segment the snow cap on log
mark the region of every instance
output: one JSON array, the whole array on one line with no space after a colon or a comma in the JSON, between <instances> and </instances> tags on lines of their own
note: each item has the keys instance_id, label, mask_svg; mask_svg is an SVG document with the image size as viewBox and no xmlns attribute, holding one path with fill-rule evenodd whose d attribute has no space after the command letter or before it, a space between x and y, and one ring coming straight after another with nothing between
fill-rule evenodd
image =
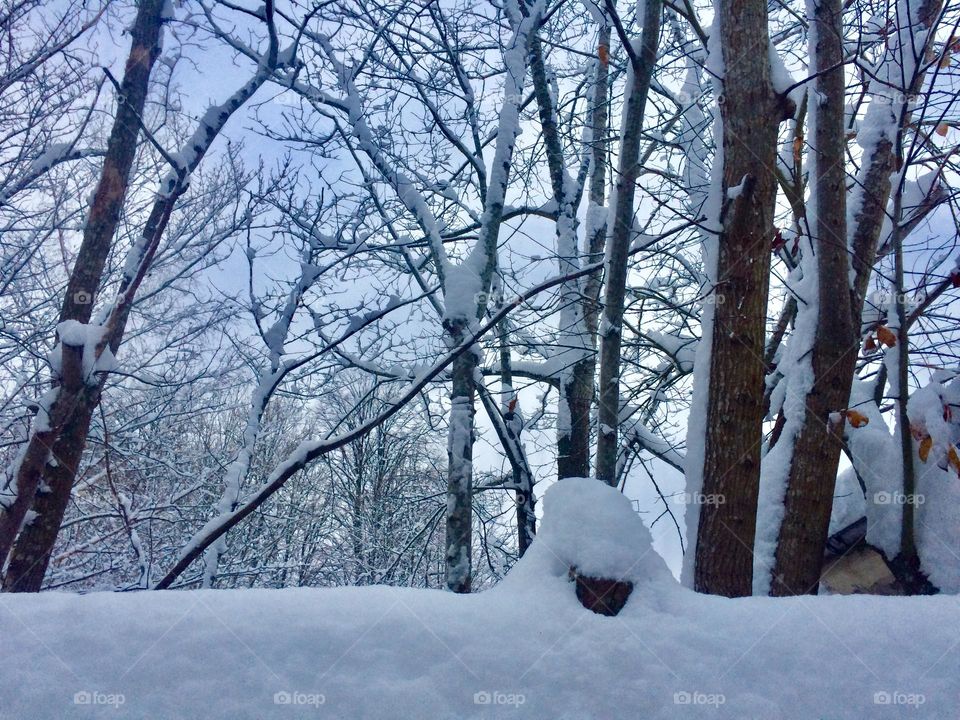
<instances>
[{"instance_id":1,"label":"snow cap on log","mask_svg":"<svg viewBox=\"0 0 960 720\"><path fill-rule=\"evenodd\" d=\"M590 478L567 478L553 485L544 495L544 516L542 526L531 550L539 546L537 552L549 564L554 575L569 574L577 583L577 594L584 606L603 614L616 614L626 601L633 585L657 580L672 583L673 579L660 556L653 549L650 534L629 500L616 489L598 480ZM591 592L601 586L602 592Z\"/></svg>"}]
</instances>

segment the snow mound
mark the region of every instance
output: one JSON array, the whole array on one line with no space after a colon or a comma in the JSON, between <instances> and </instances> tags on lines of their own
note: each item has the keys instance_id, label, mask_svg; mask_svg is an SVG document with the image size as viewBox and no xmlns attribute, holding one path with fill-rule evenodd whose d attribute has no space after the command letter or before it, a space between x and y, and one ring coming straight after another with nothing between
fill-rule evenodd
<instances>
[{"instance_id":1,"label":"snow mound","mask_svg":"<svg viewBox=\"0 0 960 720\"><path fill-rule=\"evenodd\" d=\"M539 583L544 575L566 578L570 569L575 567L580 574L605 579L630 581L636 584L677 585L662 558L654 551L650 533L633 507L631 501L615 488L593 478L566 478L551 486L543 496L543 521L534 542L524 557L510 573L518 583Z\"/></svg>"}]
</instances>

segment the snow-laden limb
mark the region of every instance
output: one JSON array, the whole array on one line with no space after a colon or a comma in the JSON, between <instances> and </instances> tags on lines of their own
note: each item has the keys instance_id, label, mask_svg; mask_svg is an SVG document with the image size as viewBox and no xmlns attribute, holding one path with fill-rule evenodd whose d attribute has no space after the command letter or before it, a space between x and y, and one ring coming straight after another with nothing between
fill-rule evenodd
<instances>
[{"instance_id":1,"label":"snow-laden limb","mask_svg":"<svg viewBox=\"0 0 960 720\"><path fill-rule=\"evenodd\" d=\"M88 158L101 157L106 154L104 150L95 148L75 148L75 142L56 143L49 146L36 158L32 162L23 175L17 179L14 184L3 189L0 193L0 206L7 204L14 196L23 191L55 167L64 163Z\"/></svg>"},{"instance_id":2,"label":"snow-laden limb","mask_svg":"<svg viewBox=\"0 0 960 720\"><path fill-rule=\"evenodd\" d=\"M645 426L640 418L632 422L622 421L621 425L623 436L623 442L625 446L648 452L683 473L685 459L684 454L678 451L673 445L660 435ZM627 416L632 408L624 408L623 415Z\"/></svg>"},{"instance_id":3,"label":"snow-laden limb","mask_svg":"<svg viewBox=\"0 0 960 720\"><path fill-rule=\"evenodd\" d=\"M452 284L447 278L451 268L456 266L448 259L441 236L441 226L422 193L417 188L413 180L401 171L393 164L372 132L365 118L366 114L362 98L356 86L353 73L340 59L339 54L325 35L315 35L327 58L334 66L343 96L335 103L346 112L348 125L360 151L364 153L407 210L414 218L426 236L438 275L445 288ZM320 100L331 102L324 94Z\"/></svg>"},{"instance_id":4,"label":"snow-laden limb","mask_svg":"<svg viewBox=\"0 0 960 720\"><path fill-rule=\"evenodd\" d=\"M936 20L938 0L898 0L894 7L894 17L888 20L893 30L884 29L884 51L875 68L869 68L870 81L867 92L870 99L864 118L857 125L857 143L863 152L860 167L847 204L848 244L852 261L850 272L850 285L853 295L855 316L859 315L870 279L885 219L885 213L891 188L891 177L897 170L894 165L894 146L901 128L910 123L910 99L921 81L924 57L934 37L931 25ZM902 178L904 167L899 169L898 183Z\"/></svg>"},{"instance_id":5,"label":"snow-laden limb","mask_svg":"<svg viewBox=\"0 0 960 720\"><path fill-rule=\"evenodd\" d=\"M242 485L249 472L257 442L261 432L263 417L277 387L287 374L289 367L283 367L284 346L296 313L300 307L304 296L320 276L321 270L311 263L312 253L309 244L301 254L300 275L291 288L276 320L263 335L269 363L258 371L257 383L251 395L250 404L239 448L234 459L228 466L224 475L224 489L215 507L217 517L235 509L241 497ZM218 569L220 557L227 549L224 535L205 552L202 587L211 588ZM251 298L251 305L256 308L255 298Z\"/></svg>"}]
</instances>

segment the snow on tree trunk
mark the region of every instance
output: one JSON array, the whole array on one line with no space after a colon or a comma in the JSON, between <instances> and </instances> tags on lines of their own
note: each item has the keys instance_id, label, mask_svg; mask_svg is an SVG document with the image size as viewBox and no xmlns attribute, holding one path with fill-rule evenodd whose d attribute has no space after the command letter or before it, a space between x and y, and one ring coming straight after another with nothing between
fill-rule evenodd
<instances>
[{"instance_id":1,"label":"snow on tree trunk","mask_svg":"<svg viewBox=\"0 0 960 720\"><path fill-rule=\"evenodd\" d=\"M701 340L695 368L694 396L688 433L687 475L689 496L718 499L706 505L691 504L687 527L697 533L689 541L684 579L701 592L741 597L752 593L753 548L759 480L762 408L757 396L763 387L765 326L775 192L776 135L780 112L771 79L766 2L719 0L710 41L709 68L714 75L720 108L711 196L707 204L707 219L720 231L717 240L705 239L704 261L707 278Z\"/></svg>"},{"instance_id":2,"label":"snow on tree trunk","mask_svg":"<svg viewBox=\"0 0 960 720\"><path fill-rule=\"evenodd\" d=\"M515 144L520 131L519 120L520 104L532 41L539 26L543 10L542 1L529 7L510 4L511 17L516 29L510 45L504 54L505 76L503 91L504 102L500 112L497 139L477 242L465 260L458 266L448 266L444 287L446 306L445 326L453 346L462 344L469 336L474 324L484 316L496 261L499 234ZM479 362L479 348L474 348L456 358L452 367L451 412L448 433L448 469L445 568L447 588L455 592L466 593L471 589L472 509L472 453L475 407L475 375Z\"/></svg>"},{"instance_id":3,"label":"snow on tree trunk","mask_svg":"<svg viewBox=\"0 0 960 720\"><path fill-rule=\"evenodd\" d=\"M556 233L560 275L571 275L580 269L580 263L577 244L577 186L565 168L562 144L558 132L554 98L549 84L539 39L533 38L531 52L531 74L546 152L553 196L557 209ZM572 472L570 456L574 441L573 418L576 413L582 427L582 409L578 407L573 397L575 390L574 368L593 353L584 320L583 292L580 277L564 282L560 290L559 329L557 343L559 349L550 359L561 367L558 379L559 392L557 422L558 476L563 477ZM584 443L583 436L578 436L576 441L581 447ZM576 454L582 457L582 447Z\"/></svg>"}]
</instances>

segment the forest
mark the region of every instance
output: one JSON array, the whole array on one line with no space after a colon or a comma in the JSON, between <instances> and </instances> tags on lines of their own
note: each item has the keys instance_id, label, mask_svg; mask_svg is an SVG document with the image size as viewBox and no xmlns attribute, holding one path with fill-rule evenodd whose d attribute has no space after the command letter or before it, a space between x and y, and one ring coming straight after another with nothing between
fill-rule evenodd
<instances>
[{"instance_id":1,"label":"forest","mask_svg":"<svg viewBox=\"0 0 960 720\"><path fill-rule=\"evenodd\" d=\"M0 718L298 718L948 718L960 703L960 169L960 7L946 0L251 0L0 0Z\"/></svg>"}]
</instances>

